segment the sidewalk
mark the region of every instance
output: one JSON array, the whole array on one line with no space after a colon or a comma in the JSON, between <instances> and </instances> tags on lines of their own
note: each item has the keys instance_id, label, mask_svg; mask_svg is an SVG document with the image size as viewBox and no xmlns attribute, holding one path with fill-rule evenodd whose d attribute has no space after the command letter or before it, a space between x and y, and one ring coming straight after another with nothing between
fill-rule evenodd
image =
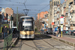
<instances>
[{"instance_id":1,"label":"sidewalk","mask_svg":"<svg viewBox=\"0 0 75 50\"><path fill-rule=\"evenodd\" d=\"M0 50L3 50L4 44L4 38L3 40L0 36ZM15 43L18 38L17 37L13 37L15 38L12 38L12 42L11 46ZM9 49L10 49L10 48L9 47Z\"/></svg>"},{"instance_id":2,"label":"sidewalk","mask_svg":"<svg viewBox=\"0 0 75 50\"><path fill-rule=\"evenodd\" d=\"M51 36L52 38L63 42L66 43L75 47L75 39L67 37L57 37L53 35L48 35L46 36Z\"/></svg>"}]
</instances>

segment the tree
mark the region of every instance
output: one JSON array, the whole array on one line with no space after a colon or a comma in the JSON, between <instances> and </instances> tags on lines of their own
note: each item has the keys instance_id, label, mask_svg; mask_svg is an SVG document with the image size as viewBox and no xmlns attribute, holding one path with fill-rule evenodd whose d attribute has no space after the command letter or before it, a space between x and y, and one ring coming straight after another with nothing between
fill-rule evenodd
<instances>
[{"instance_id":1,"label":"tree","mask_svg":"<svg viewBox=\"0 0 75 50\"><path fill-rule=\"evenodd\" d=\"M35 20L35 25L37 29L38 32L41 28L42 24L40 21L40 20Z\"/></svg>"},{"instance_id":2,"label":"tree","mask_svg":"<svg viewBox=\"0 0 75 50\"><path fill-rule=\"evenodd\" d=\"M14 16L14 21L13 19L14 23L14 26L16 26L16 15L18 14L14 14L13 18ZM20 14L19 12L18 17L18 21L20 21L20 17L22 16L26 16L24 14Z\"/></svg>"}]
</instances>

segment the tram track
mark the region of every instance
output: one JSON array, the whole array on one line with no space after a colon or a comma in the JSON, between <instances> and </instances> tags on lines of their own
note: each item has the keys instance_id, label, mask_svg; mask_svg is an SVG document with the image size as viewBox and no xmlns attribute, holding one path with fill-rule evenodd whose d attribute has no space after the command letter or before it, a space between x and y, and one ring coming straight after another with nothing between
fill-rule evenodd
<instances>
[{"instance_id":1,"label":"tram track","mask_svg":"<svg viewBox=\"0 0 75 50\"><path fill-rule=\"evenodd\" d=\"M36 50L42 50L37 45L35 41L35 40L31 40L34 43L35 47L33 47L32 45L28 45L28 44L24 43L25 41L27 41L27 40L21 40L21 46L20 46L20 49L22 47L22 44L24 44L30 47L36 49ZM44 38L44 36L41 35L35 35L36 38L35 39L41 39L41 38ZM55 47L46 41L42 39L43 41L54 48ZM24 42L23 41L24 41ZM21 50L21 49L20 50Z\"/></svg>"},{"instance_id":2,"label":"tram track","mask_svg":"<svg viewBox=\"0 0 75 50\"><path fill-rule=\"evenodd\" d=\"M46 48L54 49L54 46L49 43L49 42L47 42L47 40L45 40L46 38L48 39L48 38L51 38L47 36L44 35L35 35L35 39L34 40L27 39L27 40L25 39L24 41L23 39L19 39L20 44L18 50L22 50L22 48L24 44L25 46L28 46L29 48L32 48L36 50L40 50L43 49L43 48L46 49ZM43 43L41 43L42 41ZM32 44L30 44L31 42ZM45 46L43 47L43 46ZM28 43L29 43L29 44ZM39 44L39 45L38 44ZM45 47L45 48L44 47Z\"/></svg>"},{"instance_id":3,"label":"tram track","mask_svg":"<svg viewBox=\"0 0 75 50\"><path fill-rule=\"evenodd\" d=\"M20 49L18 50L21 50L22 45L24 44L28 46L29 47L33 48L37 50L41 50L42 49L38 48L34 41L35 40L31 40L35 46L35 47L32 46L25 43L23 43L27 40L21 40L20 45L21 43Z\"/></svg>"},{"instance_id":4,"label":"tram track","mask_svg":"<svg viewBox=\"0 0 75 50\"><path fill-rule=\"evenodd\" d=\"M55 47L46 41L47 40L42 39L43 41L54 48ZM41 34L41 38L48 38L48 36L42 35ZM35 36L38 38L39 38L39 36Z\"/></svg>"}]
</instances>

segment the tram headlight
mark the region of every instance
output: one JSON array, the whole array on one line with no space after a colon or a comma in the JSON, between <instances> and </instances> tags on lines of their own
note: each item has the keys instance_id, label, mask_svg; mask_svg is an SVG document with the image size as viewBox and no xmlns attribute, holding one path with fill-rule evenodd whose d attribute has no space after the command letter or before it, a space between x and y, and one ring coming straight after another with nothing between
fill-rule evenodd
<instances>
[{"instance_id":1,"label":"tram headlight","mask_svg":"<svg viewBox=\"0 0 75 50\"><path fill-rule=\"evenodd\" d=\"M21 34L20 34L21 37L25 36Z\"/></svg>"}]
</instances>

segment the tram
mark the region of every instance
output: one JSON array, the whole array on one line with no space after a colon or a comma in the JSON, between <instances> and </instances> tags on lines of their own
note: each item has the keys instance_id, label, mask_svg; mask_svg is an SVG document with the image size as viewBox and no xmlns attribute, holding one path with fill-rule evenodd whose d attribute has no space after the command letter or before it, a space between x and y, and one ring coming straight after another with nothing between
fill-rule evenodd
<instances>
[{"instance_id":1,"label":"tram","mask_svg":"<svg viewBox=\"0 0 75 50\"><path fill-rule=\"evenodd\" d=\"M35 37L34 24L34 18L29 16L21 16L20 18L19 27L20 33L19 38L24 39L34 39Z\"/></svg>"}]
</instances>

